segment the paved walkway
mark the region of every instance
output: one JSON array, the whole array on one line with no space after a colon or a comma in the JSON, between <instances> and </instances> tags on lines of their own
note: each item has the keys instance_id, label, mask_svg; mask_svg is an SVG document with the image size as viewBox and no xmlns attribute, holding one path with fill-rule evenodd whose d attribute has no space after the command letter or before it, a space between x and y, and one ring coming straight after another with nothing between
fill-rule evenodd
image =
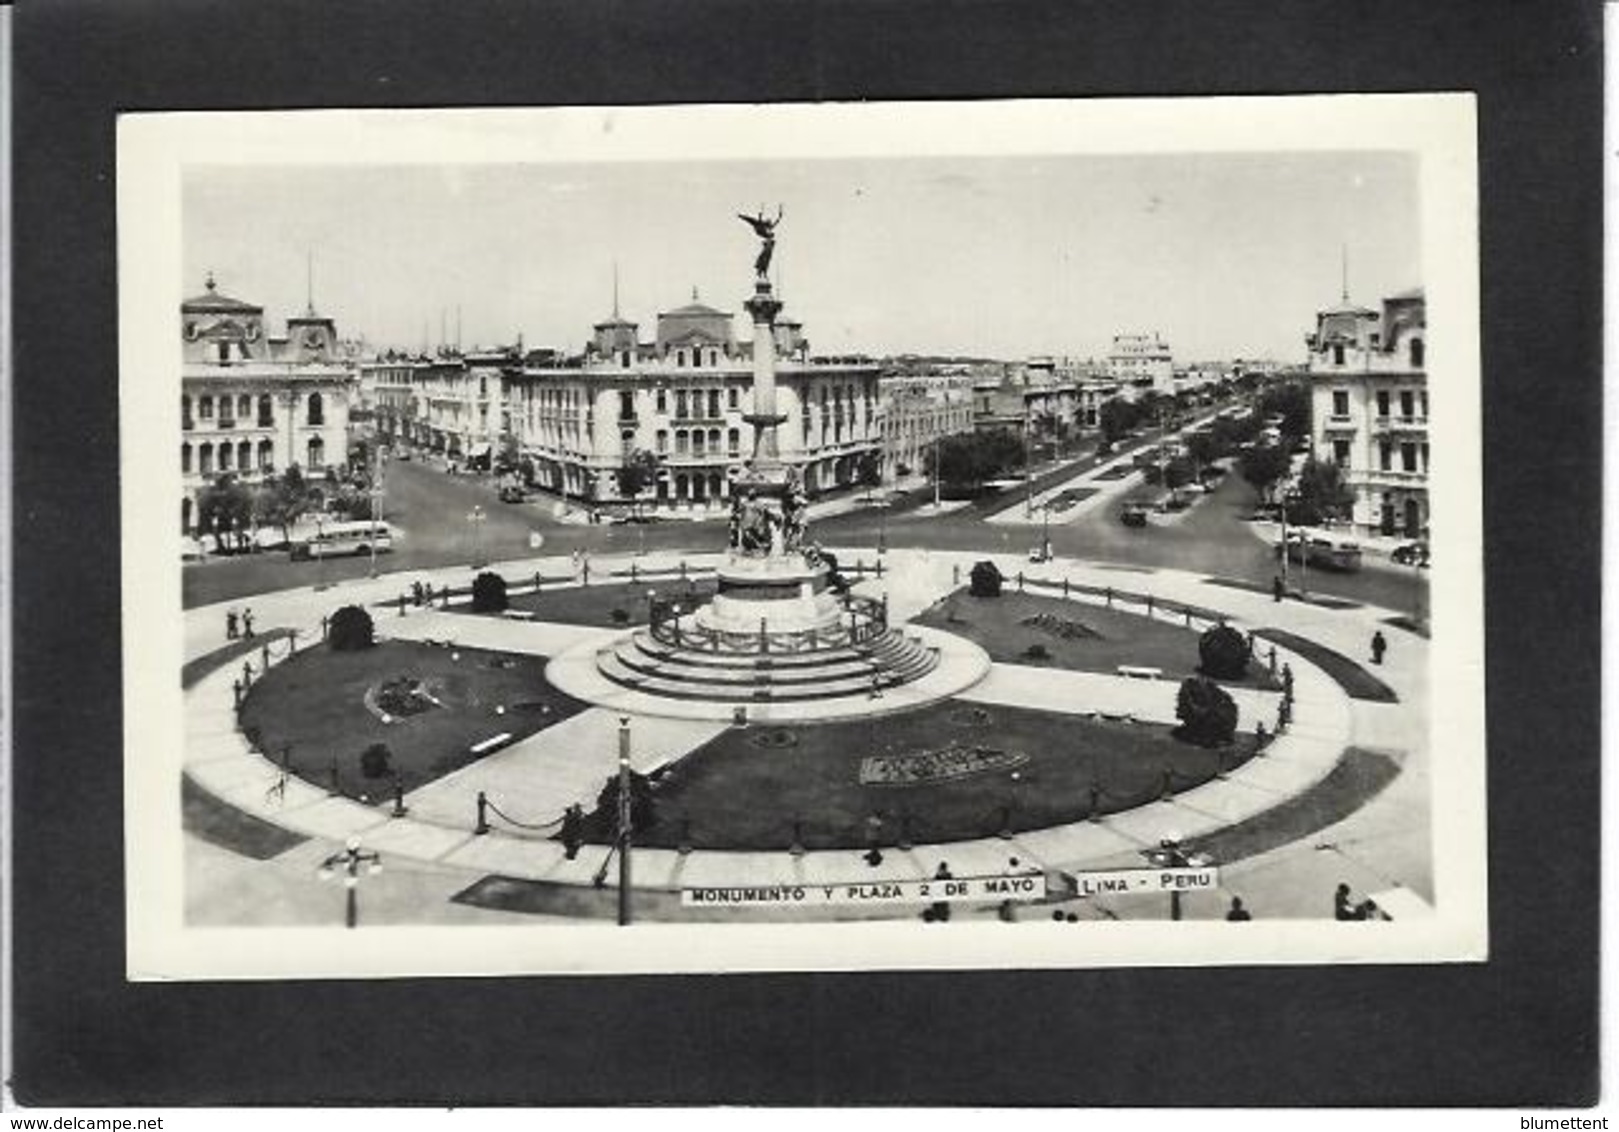
<instances>
[{"instance_id":1,"label":"paved walkway","mask_svg":"<svg viewBox=\"0 0 1619 1132\"><path fill-rule=\"evenodd\" d=\"M1426 641L1384 626L1393 647L1377 674L1400 694L1397 705L1351 701L1325 672L1283 649L1277 654L1294 668L1297 724L1240 770L1168 800L1105 818L1021 835L887 852L880 868L872 869L853 851L779 853L637 850L636 883L651 888L925 878L946 858L957 876L1007 871L1011 857L1040 867L1067 869L1140 865L1139 851L1171 833L1190 839L1260 814L1324 779L1348 745L1389 750L1403 768L1390 786L1349 817L1294 844L1224 867L1219 895L1187 898L1189 916L1216 915L1232 893L1243 894L1259 916L1318 916L1340 879L1365 892L1398 890L1407 909L1433 899L1428 826ZM358 834L369 847L436 869L462 870L467 883L487 873L573 884L591 884L606 850L588 846L570 863L545 829L526 829L497 819L493 833L473 835L476 793L482 789L512 819L532 826L551 821L570 800L590 805L616 760L617 710L593 709L411 793L406 818L389 818L387 807L327 795L250 751L236 728L230 699L234 665L203 679L187 693L185 769L200 785L233 806L327 844ZM1198 574L1163 570L1130 576L1128 588L1219 612L1240 629L1284 627L1359 660L1383 609L1328 610L1209 584ZM962 698L1172 720L1175 683L995 664ZM464 645L548 653L612 636L612 631L411 610L403 617L377 610L379 633L414 639L452 639ZM952 589L984 553L889 552L887 576L860 583L862 592L887 592L895 619L912 617ZM401 581L382 579L260 596L253 601L258 627L298 626L305 644L318 638L319 618L338 605L396 597ZM653 716L632 712L633 760L645 770L680 757L718 733L724 724ZM1118 585L1119 574L1089 563L1064 561L1037 566L999 555L1003 572L1092 585ZM222 608L209 606L186 613L188 659L222 644ZM1162 915L1161 898L1090 899L1084 915L1118 918ZM1274 693L1236 691L1244 724L1273 712ZM566 558L501 564L507 575L565 572ZM465 568L419 574L436 585L469 580ZM597 569L628 565L602 558ZM442 919L427 905L421 916ZM706 556L685 555L697 567Z\"/></svg>"}]
</instances>

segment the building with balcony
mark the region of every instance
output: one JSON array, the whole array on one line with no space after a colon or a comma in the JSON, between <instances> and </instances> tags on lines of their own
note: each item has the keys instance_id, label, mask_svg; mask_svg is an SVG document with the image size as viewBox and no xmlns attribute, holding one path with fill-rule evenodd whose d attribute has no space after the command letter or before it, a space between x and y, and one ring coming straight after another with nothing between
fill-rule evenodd
<instances>
[{"instance_id":1,"label":"building with balcony","mask_svg":"<svg viewBox=\"0 0 1619 1132\"><path fill-rule=\"evenodd\" d=\"M582 358L520 358L502 366L502 423L522 455L532 462L535 485L563 496L596 503L624 502L616 474L637 451L653 454L659 469L640 502L671 510L712 509L728 505L731 483L752 457L755 431L745 418L752 410L752 343L735 340L733 314L702 304L694 292L691 303L658 314L655 336L643 342L638 325L617 312L597 325ZM857 483L881 458L883 439L879 409L878 367L872 363L811 361L800 322L782 316L775 325L777 411L786 417L776 433L782 461L795 468L811 497Z\"/></svg>"},{"instance_id":2,"label":"building with balcony","mask_svg":"<svg viewBox=\"0 0 1619 1132\"><path fill-rule=\"evenodd\" d=\"M1171 350L1156 331L1148 333L1128 333L1115 335L1107 359L1107 372L1119 382L1121 393L1131 401L1148 392L1170 394L1174 392L1174 368Z\"/></svg>"},{"instance_id":3,"label":"building with balcony","mask_svg":"<svg viewBox=\"0 0 1619 1132\"><path fill-rule=\"evenodd\" d=\"M181 303L182 369L180 461L182 480L182 530L189 535L196 530L198 492L226 473L251 484L294 464L310 475L346 463L350 405L357 381L341 353L333 321L311 310L287 320L285 336L269 335L262 307L222 293L210 273L203 293Z\"/></svg>"},{"instance_id":4,"label":"building with balcony","mask_svg":"<svg viewBox=\"0 0 1619 1132\"><path fill-rule=\"evenodd\" d=\"M881 394L880 415L883 461L882 476L885 482L923 471L926 454L937 441L949 436L972 432L974 428L973 382L970 375L961 372L931 374L884 374L879 383Z\"/></svg>"},{"instance_id":5,"label":"building with balcony","mask_svg":"<svg viewBox=\"0 0 1619 1132\"><path fill-rule=\"evenodd\" d=\"M1419 287L1384 299L1378 311L1344 301L1318 313L1315 331L1307 336L1313 424L1312 449L1316 458L1337 463L1355 496L1351 520L1360 533L1425 537L1429 521L1429 402L1426 378L1425 296Z\"/></svg>"}]
</instances>

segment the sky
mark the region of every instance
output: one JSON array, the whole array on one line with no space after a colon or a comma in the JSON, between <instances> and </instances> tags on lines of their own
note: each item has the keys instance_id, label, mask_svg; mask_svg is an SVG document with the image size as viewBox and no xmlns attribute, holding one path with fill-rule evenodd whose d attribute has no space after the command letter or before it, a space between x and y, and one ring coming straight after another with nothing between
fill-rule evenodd
<instances>
[{"instance_id":1,"label":"sky","mask_svg":"<svg viewBox=\"0 0 1619 1132\"><path fill-rule=\"evenodd\" d=\"M458 307L463 347L515 343L577 350L612 308L616 262L621 312L652 338L658 312L690 302L694 287L704 303L738 313L737 337L750 337L741 305L749 293L757 239L735 214L784 208L775 255L778 292L818 353L942 353L1014 359L1042 353L1101 358L1115 333L1159 331L1180 362L1252 356L1301 361L1316 311L1339 300L1346 249L1350 297L1366 305L1422 282L1416 158L1408 153L1337 153L904 158L497 165L190 166L183 178L183 270L187 295L199 293L210 270L223 292L264 306L273 327L306 308L312 263L314 305L347 337L411 349L455 338Z\"/></svg>"}]
</instances>

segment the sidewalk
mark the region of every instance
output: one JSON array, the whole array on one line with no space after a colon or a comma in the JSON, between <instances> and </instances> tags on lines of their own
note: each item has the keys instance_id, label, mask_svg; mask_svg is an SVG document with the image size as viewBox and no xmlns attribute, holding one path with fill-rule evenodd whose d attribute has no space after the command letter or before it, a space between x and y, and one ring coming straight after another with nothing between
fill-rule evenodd
<instances>
[{"instance_id":1,"label":"sidewalk","mask_svg":"<svg viewBox=\"0 0 1619 1132\"><path fill-rule=\"evenodd\" d=\"M1242 769L1168 800L1094 822L888 854L881 869L869 869L853 851L812 852L797 858L781 853L643 851L637 854L637 880L652 888L841 880L925 879L945 853L959 875L1004 869L1009 853L1048 869L1139 864L1139 851L1172 831L1186 838L1213 832L1275 807L1328 775L1347 745L1399 748L1403 771L1386 789L1329 830L1230 866L1227 875L1246 897L1259 892L1274 907L1256 913L1317 915L1323 872L1346 872L1381 891L1395 886L1431 900L1433 875L1419 820L1427 816L1426 642L1393 632L1396 641L1378 675L1401 695L1397 705L1351 701L1330 677L1301 657L1277 650L1295 672L1298 713L1295 727ZM555 728L411 794L407 818L389 818L386 809L335 797L293 778L278 795L279 770L249 749L234 725L228 668L201 681L186 696L185 768L205 789L248 812L331 845L352 834L392 856L463 871L468 884L488 872L572 884L590 884L605 850L587 848L569 863L556 843L510 832L473 835L470 803L479 788L511 801L513 818L537 821L602 780L613 714L596 709L579 717L577 737ZM1207 584L1200 575L1162 569L1132 580L1129 586L1177 602L1221 611L1239 628L1285 627L1359 661L1383 609L1328 610ZM1175 683L1039 670L999 664L963 697L1036 703L1049 709L1171 715ZM862 585L889 590L895 615L933 603L982 553L891 551L889 576ZM637 759L672 761L704 742L717 725L639 717L631 726L647 743ZM309 612L332 603L333 592L288 591L255 599L264 624L307 623ZM1062 560L1036 569L1010 557L1002 566L1050 579L1113 586L1119 577L1093 564ZM459 617L455 621L499 637L589 634L574 627ZM454 615L411 612L395 627L382 614L378 628L405 634L433 630ZM397 594L398 578L345 586L347 601ZM188 640L194 623L219 623L217 609L187 611ZM513 572L556 569L566 558L510 564ZM1242 696L1244 718L1266 711L1262 692ZM1312 849L1321 840L1336 847L1328 858ZM442 918L431 904L419 910L426 919ZM470 644L469 629L453 635ZM597 569L620 564L603 558Z\"/></svg>"}]
</instances>

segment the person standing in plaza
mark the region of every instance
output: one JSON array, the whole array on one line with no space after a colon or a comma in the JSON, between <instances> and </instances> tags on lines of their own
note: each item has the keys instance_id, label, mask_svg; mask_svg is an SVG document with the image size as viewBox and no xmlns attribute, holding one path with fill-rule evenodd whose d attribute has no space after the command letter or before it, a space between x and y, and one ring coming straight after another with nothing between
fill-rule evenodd
<instances>
[{"instance_id":1,"label":"person standing in plaza","mask_svg":"<svg viewBox=\"0 0 1619 1132\"><path fill-rule=\"evenodd\" d=\"M250 639L254 638L253 619L251 608L244 608L241 614L242 628L242 636L246 639Z\"/></svg>"},{"instance_id":2,"label":"person standing in plaza","mask_svg":"<svg viewBox=\"0 0 1619 1132\"><path fill-rule=\"evenodd\" d=\"M936 901L932 906L933 922L948 922L951 915L950 903L946 900ZM941 862L937 868L934 877L934 881L946 881L954 879L947 862Z\"/></svg>"},{"instance_id":3,"label":"person standing in plaza","mask_svg":"<svg viewBox=\"0 0 1619 1132\"><path fill-rule=\"evenodd\" d=\"M1387 649L1387 642L1380 630L1375 630L1371 642L1371 651L1374 664L1381 665L1383 661L1383 657Z\"/></svg>"},{"instance_id":4,"label":"person standing in plaza","mask_svg":"<svg viewBox=\"0 0 1619 1132\"><path fill-rule=\"evenodd\" d=\"M1285 589L1283 581L1280 575L1273 575L1272 589L1273 601L1279 603L1283 600L1285 593Z\"/></svg>"},{"instance_id":5,"label":"person standing in plaza","mask_svg":"<svg viewBox=\"0 0 1619 1132\"><path fill-rule=\"evenodd\" d=\"M1252 920L1251 914L1245 907L1240 897L1232 896L1230 908L1225 918L1229 922L1248 922Z\"/></svg>"},{"instance_id":6,"label":"person standing in plaza","mask_svg":"<svg viewBox=\"0 0 1619 1132\"><path fill-rule=\"evenodd\" d=\"M227 640L234 640L238 639L238 620L237 613L234 607L227 609L225 616L226 622L226 634Z\"/></svg>"}]
</instances>

